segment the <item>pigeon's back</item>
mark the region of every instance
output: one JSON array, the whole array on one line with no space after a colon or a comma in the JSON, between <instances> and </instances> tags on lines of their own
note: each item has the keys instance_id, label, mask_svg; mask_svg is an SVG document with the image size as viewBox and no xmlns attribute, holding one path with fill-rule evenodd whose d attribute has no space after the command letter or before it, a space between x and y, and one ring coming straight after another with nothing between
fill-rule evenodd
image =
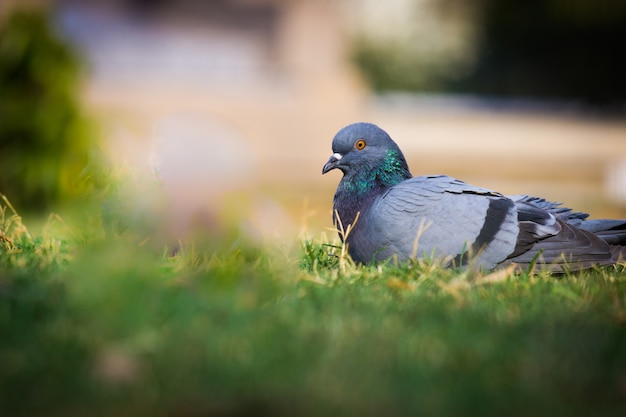
<instances>
[{"instance_id":1,"label":"pigeon's back","mask_svg":"<svg viewBox=\"0 0 626 417\"><path fill-rule=\"evenodd\" d=\"M381 261L397 255L399 261L417 257L422 258L445 259L448 264L464 265L468 264L488 269L493 268L513 252L519 229L515 204L509 199L498 193L470 185L446 176L426 176L412 178L390 188L362 213L349 240L350 255L359 262Z\"/></svg>"}]
</instances>

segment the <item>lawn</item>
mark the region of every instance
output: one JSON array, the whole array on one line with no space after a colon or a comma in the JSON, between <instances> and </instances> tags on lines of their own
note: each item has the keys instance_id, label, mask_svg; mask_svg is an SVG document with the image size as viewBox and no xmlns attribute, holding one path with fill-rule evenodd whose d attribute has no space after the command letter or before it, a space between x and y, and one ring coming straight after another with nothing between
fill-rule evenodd
<instances>
[{"instance_id":1,"label":"lawn","mask_svg":"<svg viewBox=\"0 0 626 417\"><path fill-rule=\"evenodd\" d=\"M249 242L235 235L182 243L178 251L156 250L133 228L120 228L95 209L91 215L67 219L52 215L40 233L32 233L5 200L0 215L0 416L112 416L356 415L365 416L438 415L525 416L533 415L626 416L626 277L624 265L557 277L544 274L479 274L445 269L429 263L367 267L353 265L343 254L340 245L323 237L301 238L298 250L286 251Z\"/></svg>"}]
</instances>

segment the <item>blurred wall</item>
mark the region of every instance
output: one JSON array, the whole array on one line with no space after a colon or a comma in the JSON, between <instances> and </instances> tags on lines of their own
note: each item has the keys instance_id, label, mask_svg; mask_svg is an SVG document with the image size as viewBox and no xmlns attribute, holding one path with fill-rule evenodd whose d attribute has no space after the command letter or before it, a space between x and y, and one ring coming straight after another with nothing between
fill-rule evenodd
<instances>
[{"instance_id":1,"label":"blurred wall","mask_svg":"<svg viewBox=\"0 0 626 417\"><path fill-rule=\"evenodd\" d=\"M400 93L372 95L351 60L356 35L365 28L373 39L416 22L415 35L423 54L438 59L438 47L471 64L465 49L476 34L471 27L476 16L470 9L424 27L419 24L441 15L445 2L433 9L431 1L364 2L319 0L157 1L51 1L57 26L82 50L90 72L85 88L86 103L100 118L110 156L118 163L148 175L158 174L186 216L225 207L234 217L251 219L265 234L289 234L299 225L310 224L317 232L330 225L331 200L340 175L321 176L321 167L330 153L330 141L340 126L364 119L386 128L404 150L414 174L445 173L511 194L524 192L544 196L601 215L620 215L626 181L623 168L626 151L626 122L622 119L589 114L575 106L518 100L497 100L468 96L431 96ZM395 73L397 79L408 79L422 68L418 65ZM455 22L467 20L467 25L459 27Z\"/></svg>"},{"instance_id":2,"label":"blurred wall","mask_svg":"<svg viewBox=\"0 0 626 417\"><path fill-rule=\"evenodd\" d=\"M291 215L299 218L305 199L320 197L319 189L330 190L320 180L321 165L327 157L331 136L343 125L361 118L366 90L347 59L347 46L336 5L331 1L270 1L158 2L59 2L56 11L58 23L70 39L81 47L90 66L90 76L86 91L87 102L101 117L110 154L120 163L148 173L156 171L170 192L178 217L192 217L195 212L213 213L228 205L227 212L255 220L255 227L271 234L272 222L263 217L285 219L275 227L285 227Z\"/></svg>"}]
</instances>

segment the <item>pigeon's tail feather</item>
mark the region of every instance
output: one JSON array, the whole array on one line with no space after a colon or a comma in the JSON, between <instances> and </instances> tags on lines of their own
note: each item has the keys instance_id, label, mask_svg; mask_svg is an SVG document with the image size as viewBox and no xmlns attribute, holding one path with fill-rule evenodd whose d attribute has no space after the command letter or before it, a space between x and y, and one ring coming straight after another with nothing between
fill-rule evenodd
<instances>
[{"instance_id":1,"label":"pigeon's tail feather","mask_svg":"<svg viewBox=\"0 0 626 417\"><path fill-rule=\"evenodd\" d=\"M626 220L587 220L580 223L578 227L594 234L602 239L611 245L626 246Z\"/></svg>"}]
</instances>

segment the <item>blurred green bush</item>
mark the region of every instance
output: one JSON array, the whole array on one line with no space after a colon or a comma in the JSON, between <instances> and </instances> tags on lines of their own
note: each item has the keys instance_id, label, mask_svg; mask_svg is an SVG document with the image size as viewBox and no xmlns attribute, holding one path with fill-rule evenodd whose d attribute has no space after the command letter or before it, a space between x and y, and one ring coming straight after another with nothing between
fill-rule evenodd
<instances>
[{"instance_id":1,"label":"blurred green bush","mask_svg":"<svg viewBox=\"0 0 626 417\"><path fill-rule=\"evenodd\" d=\"M80 109L78 94L81 67L76 53L51 27L46 12L38 10L16 10L0 22L0 193L4 194L22 211L42 211L54 204L65 202L77 196L81 191L81 173L88 163L89 153L94 143L94 134Z\"/></svg>"}]
</instances>

